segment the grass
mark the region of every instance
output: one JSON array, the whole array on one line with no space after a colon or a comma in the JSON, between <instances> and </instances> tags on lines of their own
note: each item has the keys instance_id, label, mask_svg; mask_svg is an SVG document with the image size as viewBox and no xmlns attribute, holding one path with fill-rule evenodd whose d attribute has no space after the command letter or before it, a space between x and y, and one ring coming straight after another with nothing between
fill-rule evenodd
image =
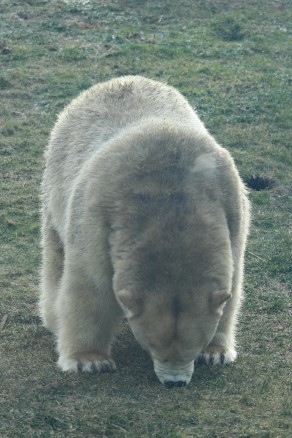
<instances>
[{"instance_id":1,"label":"grass","mask_svg":"<svg viewBox=\"0 0 292 438\"><path fill-rule=\"evenodd\" d=\"M291 437L291 394L289 390L289 367L291 363L289 320L291 301L291 150L288 145L291 134L291 66L288 55L291 10L288 0L237 0L157 1L111 0L96 1L1 0L0 71L1 105L0 176L1 265L0 350L0 437L7 437L191 437ZM43 168L43 151L58 111L82 90L99 81L125 74L140 74L167 82L180 90L197 109L209 130L233 155L243 178L251 187L250 197L253 205L253 222L246 260L245 299L238 332L239 356L235 365L210 368L203 366L196 369L189 387L168 390L157 382L150 360L134 340L126 325L122 326L113 350L119 367L115 374L97 376L61 374L55 366L56 357L53 338L40 324L37 312L39 259L39 185ZM259 191L251 185L264 181L270 183Z\"/></svg>"}]
</instances>

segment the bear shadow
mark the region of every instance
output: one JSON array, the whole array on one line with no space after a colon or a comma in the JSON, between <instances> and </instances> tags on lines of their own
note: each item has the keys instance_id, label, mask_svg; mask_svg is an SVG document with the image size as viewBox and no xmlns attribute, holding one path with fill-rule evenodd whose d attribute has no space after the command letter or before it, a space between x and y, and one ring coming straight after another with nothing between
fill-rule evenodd
<instances>
[{"instance_id":1,"label":"bear shadow","mask_svg":"<svg viewBox=\"0 0 292 438\"><path fill-rule=\"evenodd\" d=\"M127 320L123 320L116 335L115 340L112 346L112 355L117 365L119 371L134 374L136 375L141 374L149 380L156 383L157 379L154 372L152 359L147 352L142 349L133 335L129 326Z\"/></svg>"}]
</instances>

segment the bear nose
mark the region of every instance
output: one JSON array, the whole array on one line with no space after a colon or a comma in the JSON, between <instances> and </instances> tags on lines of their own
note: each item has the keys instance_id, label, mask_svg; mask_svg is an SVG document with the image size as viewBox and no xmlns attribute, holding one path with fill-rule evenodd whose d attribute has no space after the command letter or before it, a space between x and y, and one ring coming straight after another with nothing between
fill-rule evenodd
<instances>
[{"instance_id":1,"label":"bear nose","mask_svg":"<svg viewBox=\"0 0 292 438\"><path fill-rule=\"evenodd\" d=\"M164 384L167 388L179 387L183 387L186 386L186 381L165 381Z\"/></svg>"}]
</instances>

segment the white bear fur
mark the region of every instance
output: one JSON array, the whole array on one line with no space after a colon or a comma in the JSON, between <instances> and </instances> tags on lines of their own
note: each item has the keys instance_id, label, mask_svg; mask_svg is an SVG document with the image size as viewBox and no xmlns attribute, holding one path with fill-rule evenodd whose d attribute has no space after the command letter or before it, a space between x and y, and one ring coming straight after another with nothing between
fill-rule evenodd
<instances>
[{"instance_id":1,"label":"white bear fur","mask_svg":"<svg viewBox=\"0 0 292 438\"><path fill-rule=\"evenodd\" d=\"M43 180L42 235L43 255L40 308L44 325L56 335L60 367L65 371L106 371L116 369L110 349L116 327L124 313L139 343L152 356L156 374L161 382L190 382L195 362L201 361L212 364L232 362L236 359L235 327L242 296L243 260L249 221L249 205L244 188L230 154L215 142L185 98L172 87L138 76L127 76L96 85L84 92L65 108L54 127L46 153L46 167Z\"/></svg>"}]
</instances>

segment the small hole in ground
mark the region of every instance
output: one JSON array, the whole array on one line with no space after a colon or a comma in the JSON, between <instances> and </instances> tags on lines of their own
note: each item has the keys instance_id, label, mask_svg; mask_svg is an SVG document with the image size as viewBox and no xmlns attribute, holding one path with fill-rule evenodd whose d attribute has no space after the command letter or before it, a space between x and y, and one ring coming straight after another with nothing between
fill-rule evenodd
<instances>
[{"instance_id":1,"label":"small hole in ground","mask_svg":"<svg viewBox=\"0 0 292 438\"><path fill-rule=\"evenodd\" d=\"M274 178L267 177L256 175L249 175L244 178L244 181L247 186L252 189L256 191L268 190L273 188L276 183L276 179Z\"/></svg>"}]
</instances>

